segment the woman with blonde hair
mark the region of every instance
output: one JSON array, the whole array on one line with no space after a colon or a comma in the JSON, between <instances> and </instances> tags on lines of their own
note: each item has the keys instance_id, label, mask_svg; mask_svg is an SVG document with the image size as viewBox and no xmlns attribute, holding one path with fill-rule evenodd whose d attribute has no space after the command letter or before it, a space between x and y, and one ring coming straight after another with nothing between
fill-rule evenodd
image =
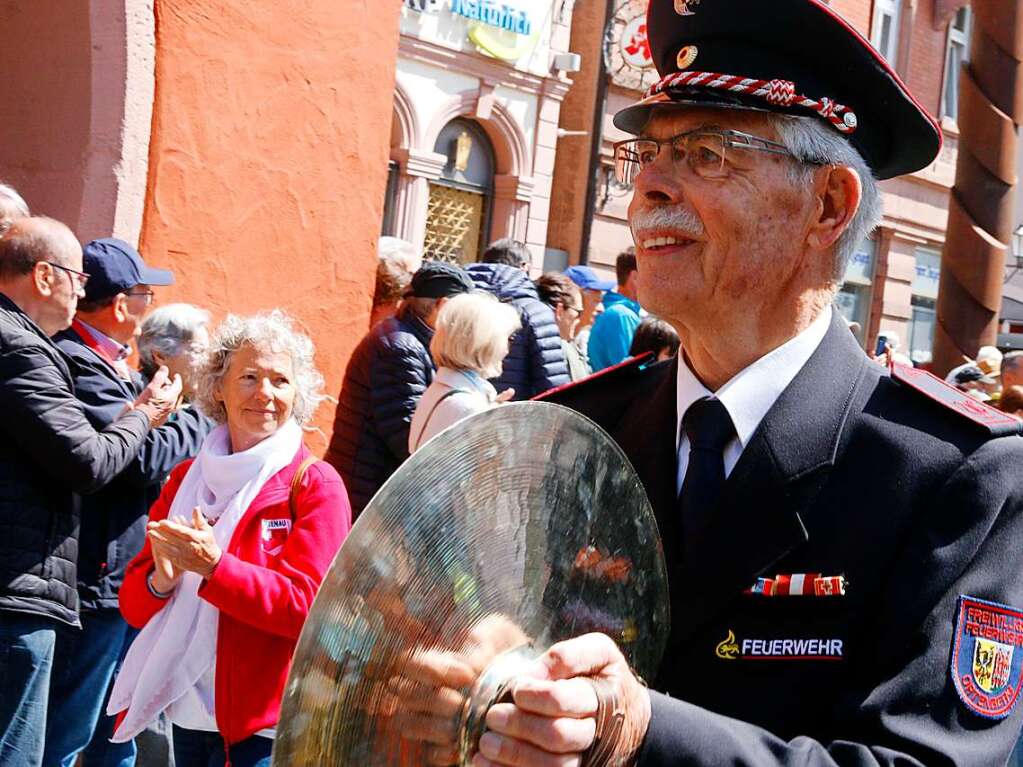
<instances>
[{"instance_id":1,"label":"woman with blonde hair","mask_svg":"<svg viewBox=\"0 0 1023 767\"><path fill-rule=\"evenodd\" d=\"M438 368L433 381L420 399L412 420L409 433L409 453L413 452L435 435L464 418L492 407L511 398L515 392L509 389L499 395L487 379L498 377L509 350L509 337L522 327L518 310L486 293L474 292L452 297L438 313L435 333L430 346L431 355Z\"/></svg>"}]
</instances>

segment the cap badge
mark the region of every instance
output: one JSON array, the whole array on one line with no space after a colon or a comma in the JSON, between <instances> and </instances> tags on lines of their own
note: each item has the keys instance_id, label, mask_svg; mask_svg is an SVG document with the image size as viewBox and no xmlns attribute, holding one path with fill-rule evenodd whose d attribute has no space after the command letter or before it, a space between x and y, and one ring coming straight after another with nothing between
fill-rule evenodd
<instances>
[{"instance_id":1,"label":"cap badge","mask_svg":"<svg viewBox=\"0 0 1023 767\"><path fill-rule=\"evenodd\" d=\"M694 15L694 13L689 6L699 5L701 0L674 0L674 8L677 14L684 16Z\"/></svg>"},{"instance_id":2,"label":"cap badge","mask_svg":"<svg viewBox=\"0 0 1023 767\"><path fill-rule=\"evenodd\" d=\"M676 62L679 70L685 70L695 62L698 54L698 48L694 45L688 45L682 47L678 53Z\"/></svg>"}]
</instances>

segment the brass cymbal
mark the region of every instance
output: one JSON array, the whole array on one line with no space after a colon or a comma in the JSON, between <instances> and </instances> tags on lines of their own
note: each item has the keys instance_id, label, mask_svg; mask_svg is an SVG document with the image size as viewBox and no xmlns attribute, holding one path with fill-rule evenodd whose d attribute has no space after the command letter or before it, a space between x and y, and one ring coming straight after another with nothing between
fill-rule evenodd
<instances>
[{"instance_id":1,"label":"brass cymbal","mask_svg":"<svg viewBox=\"0 0 1023 767\"><path fill-rule=\"evenodd\" d=\"M573 411L548 403L516 403L479 414L441 433L409 458L367 505L326 575L301 634L283 700L272 762L278 767L376 766L468 763L482 730L486 709L502 695L509 677L556 641L596 630L612 636L640 676L653 677L664 651L669 624L666 571L653 513L638 476L620 449L600 427Z\"/></svg>"}]
</instances>

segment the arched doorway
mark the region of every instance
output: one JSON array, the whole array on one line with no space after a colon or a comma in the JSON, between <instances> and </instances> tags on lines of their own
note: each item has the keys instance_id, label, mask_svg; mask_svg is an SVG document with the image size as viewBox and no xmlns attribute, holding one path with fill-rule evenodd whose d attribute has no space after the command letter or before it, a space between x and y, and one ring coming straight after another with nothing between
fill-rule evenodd
<instances>
[{"instance_id":1,"label":"arched doorway","mask_svg":"<svg viewBox=\"0 0 1023 767\"><path fill-rule=\"evenodd\" d=\"M475 121L456 117L441 130L433 151L447 158L440 177L430 182L423 254L426 258L467 264L477 261L489 237L491 211L494 187L495 159L493 146L483 129Z\"/></svg>"}]
</instances>

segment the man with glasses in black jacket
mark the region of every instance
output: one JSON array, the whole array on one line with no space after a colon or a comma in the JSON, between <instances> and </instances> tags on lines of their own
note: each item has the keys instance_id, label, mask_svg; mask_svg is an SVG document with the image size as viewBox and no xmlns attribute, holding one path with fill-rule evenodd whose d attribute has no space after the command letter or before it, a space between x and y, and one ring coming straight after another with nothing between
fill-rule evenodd
<instances>
[{"instance_id":1,"label":"man with glasses in black jacket","mask_svg":"<svg viewBox=\"0 0 1023 767\"><path fill-rule=\"evenodd\" d=\"M0 763L7 767L38 767L42 764L50 678L58 626L80 626L77 571L80 502L79 493L96 492L135 461L150 430L164 422L174 409L181 392L180 379L168 380L165 369L104 428L96 430L76 396L70 364L49 337L69 327L88 278L83 268L81 247L67 226L48 218L16 218L0 236L0 407L2 411L0 449L0 676L4 681L0 704Z\"/></svg>"}]
</instances>

